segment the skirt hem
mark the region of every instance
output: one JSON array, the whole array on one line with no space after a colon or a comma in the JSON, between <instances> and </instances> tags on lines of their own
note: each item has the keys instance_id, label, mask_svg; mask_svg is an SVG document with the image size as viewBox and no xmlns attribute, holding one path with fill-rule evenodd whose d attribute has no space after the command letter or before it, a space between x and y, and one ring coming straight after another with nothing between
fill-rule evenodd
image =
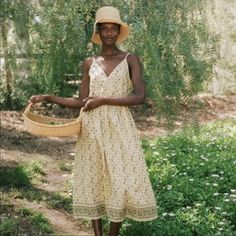
<instances>
[{"instance_id":1,"label":"skirt hem","mask_svg":"<svg viewBox=\"0 0 236 236\"><path fill-rule=\"evenodd\" d=\"M152 217L146 218L138 218L130 215L126 215L124 218L118 219L117 218L115 219L111 217L110 218L107 214L103 214L95 217L91 216L80 215L82 216L73 216L73 218L78 220L79 219L93 220L97 220L103 218L103 217L107 217L109 221L116 222L121 222L125 220L126 219L134 220L135 221L140 222L144 222L156 220L158 217L157 215Z\"/></svg>"}]
</instances>

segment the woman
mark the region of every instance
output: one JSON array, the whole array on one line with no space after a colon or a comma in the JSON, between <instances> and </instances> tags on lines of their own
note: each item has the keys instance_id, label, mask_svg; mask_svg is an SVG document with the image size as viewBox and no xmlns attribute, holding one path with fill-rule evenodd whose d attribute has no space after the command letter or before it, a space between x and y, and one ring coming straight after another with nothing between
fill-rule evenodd
<instances>
[{"instance_id":1,"label":"woman","mask_svg":"<svg viewBox=\"0 0 236 236\"><path fill-rule=\"evenodd\" d=\"M109 236L118 236L122 222L126 217L138 221L143 221L154 220L157 216L155 199L148 176L145 162L133 119L127 106L141 104L145 101L145 88L143 80L141 78L141 68L139 59L136 55L127 53L119 49L116 44L125 40L129 34L129 27L120 18L119 12L115 7L106 6L99 9L96 14L96 18L92 40L95 43L101 45L101 54L87 58L83 63L83 76L80 88L80 94L79 99L73 98L65 98L47 95L33 96L30 101L34 103L44 101L44 100L69 107L83 107L82 122L82 129L77 141L74 171L73 204L74 214L76 218L84 218L91 219L94 231L96 236L102 236L102 217L106 215L110 221L110 231Z\"/></svg>"}]
</instances>

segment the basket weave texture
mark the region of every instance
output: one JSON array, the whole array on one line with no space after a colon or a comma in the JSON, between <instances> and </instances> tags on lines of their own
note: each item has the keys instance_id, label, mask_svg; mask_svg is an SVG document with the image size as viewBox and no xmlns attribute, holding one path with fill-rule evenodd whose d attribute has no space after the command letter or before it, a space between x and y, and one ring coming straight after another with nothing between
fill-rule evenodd
<instances>
[{"instance_id":1,"label":"basket weave texture","mask_svg":"<svg viewBox=\"0 0 236 236\"><path fill-rule=\"evenodd\" d=\"M81 125L81 119L82 109L79 116L77 119L70 119L56 118L45 116L39 115L31 112L30 109L33 103L29 103L25 110L23 114L24 124L26 131L32 134L39 136L61 137L65 137L75 135L80 133Z\"/></svg>"}]
</instances>

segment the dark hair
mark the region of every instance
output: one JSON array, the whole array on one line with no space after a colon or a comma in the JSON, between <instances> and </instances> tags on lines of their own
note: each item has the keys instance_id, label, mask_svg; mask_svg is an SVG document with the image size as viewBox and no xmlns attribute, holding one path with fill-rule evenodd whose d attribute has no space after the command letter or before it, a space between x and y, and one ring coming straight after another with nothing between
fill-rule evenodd
<instances>
[{"instance_id":1,"label":"dark hair","mask_svg":"<svg viewBox=\"0 0 236 236\"><path fill-rule=\"evenodd\" d=\"M96 33L98 33L99 29L100 28L102 24L105 24L103 23L97 23L96 26ZM117 25L120 32L120 29L121 25L117 23L111 23Z\"/></svg>"}]
</instances>

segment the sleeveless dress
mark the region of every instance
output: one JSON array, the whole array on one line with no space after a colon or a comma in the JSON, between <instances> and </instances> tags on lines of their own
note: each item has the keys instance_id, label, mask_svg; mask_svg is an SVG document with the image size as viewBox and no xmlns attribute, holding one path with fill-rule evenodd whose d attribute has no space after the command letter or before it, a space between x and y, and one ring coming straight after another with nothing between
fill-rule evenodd
<instances>
[{"instance_id":1,"label":"sleeveless dress","mask_svg":"<svg viewBox=\"0 0 236 236\"><path fill-rule=\"evenodd\" d=\"M153 192L149 178L139 139L134 121L128 106L120 106L104 105L90 111L83 112L82 117L82 128L77 141L73 176L73 212L75 218L98 219L107 216L110 221L116 222L120 222L127 218L139 221L145 221L154 220L157 216L157 209ZM123 97L131 94L133 90L132 83L130 79L127 59L128 53L125 58L115 67L109 76L104 72L98 60L94 58L89 71L90 81L89 96Z\"/></svg>"}]
</instances>

